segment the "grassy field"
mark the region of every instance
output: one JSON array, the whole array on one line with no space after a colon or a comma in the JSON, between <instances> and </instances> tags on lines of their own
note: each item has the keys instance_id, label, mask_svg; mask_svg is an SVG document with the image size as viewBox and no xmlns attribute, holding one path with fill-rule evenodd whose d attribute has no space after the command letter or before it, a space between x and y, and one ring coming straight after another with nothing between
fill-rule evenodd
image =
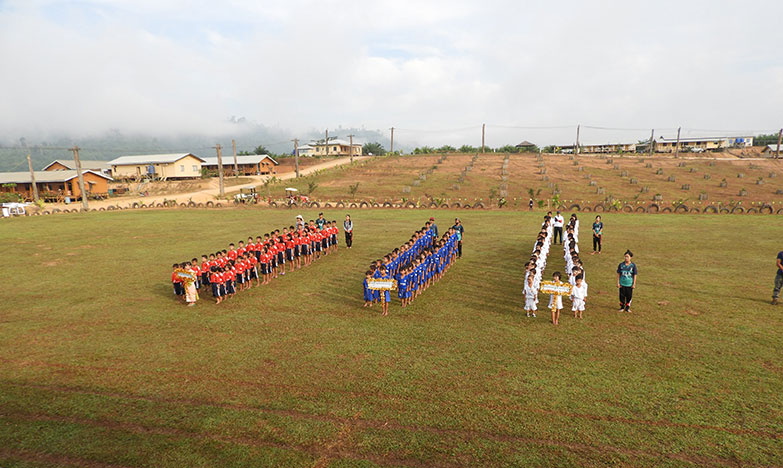
<instances>
[{"instance_id":1,"label":"grassy field","mask_svg":"<svg viewBox=\"0 0 783 468\"><path fill-rule=\"evenodd\" d=\"M605 254L584 257L589 293L584 321L564 315L556 328L544 316L529 320L521 313L521 271L538 229L540 213L433 211L442 230L457 213L466 227L464 258L409 308L392 305L389 318L362 307L361 282L367 263L402 243L431 213L425 210L374 210L354 212L355 246L218 306L205 299L190 309L173 300L169 265L293 222L294 211L258 210L129 211L12 219L0 221L0 243L4 248L2 305L0 309L0 467L74 466L109 467L409 466L413 467L538 466L783 466L783 309L769 304L783 217L691 216L605 214ZM618 314L614 271L626 248L633 249L640 273L633 314ZM563 267L563 259L554 247L546 274ZM327 211L327 218L341 219L345 212ZM583 233L582 251L589 251L589 237Z\"/></svg>"},{"instance_id":2,"label":"grassy field","mask_svg":"<svg viewBox=\"0 0 783 468\"><path fill-rule=\"evenodd\" d=\"M572 161L568 155L544 155L540 162L534 154L511 154L504 174L503 170L504 154L489 153L478 156L471 169L460 179L462 171L470 165L474 155L462 154L437 155L393 156L375 158L296 181L287 181L285 186L293 186L307 194L309 183L318 184L311 197L322 200L411 200L418 201L440 200L450 203L463 200L474 202L481 199L486 205L496 204L499 197L504 196L512 207L527 207L529 189L533 189L538 200L551 198L555 190L559 190L560 198L569 203L596 203L612 198L627 204L650 204L657 193L665 205L680 201L696 206L719 203L730 204L741 202L745 204L783 202L783 194L776 193L783 185L776 176L783 175L783 160L751 160L675 159L662 155L646 158L635 155L622 157L614 156L602 159L595 155L576 156ZM355 195L351 195L350 186L359 182ZM275 195L282 196L284 186L275 188ZM706 200L699 200L700 195L706 196ZM745 195L739 196L741 190L745 190ZM726 186L720 187L725 178Z\"/></svg>"}]
</instances>

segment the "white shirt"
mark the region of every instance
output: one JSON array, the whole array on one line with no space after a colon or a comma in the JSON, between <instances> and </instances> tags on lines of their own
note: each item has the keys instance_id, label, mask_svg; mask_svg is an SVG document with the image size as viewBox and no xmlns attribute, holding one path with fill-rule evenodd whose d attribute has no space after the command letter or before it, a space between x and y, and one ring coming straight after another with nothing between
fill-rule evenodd
<instances>
[{"instance_id":1,"label":"white shirt","mask_svg":"<svg viewBox=\"0 0 783 468\"><path fill-rule=\"evenodd\" d=\"M553 218L554 222L554 227L563 227L564 221L564 220L563 216L559 215L557 215Z\"/></svg>"},{"instance_id":2,"label":"white shirt","mask_svg":"<svg viewBox=\"0 0 783 468\"><path fill-rule=\"evenodd\" d=\"M573 299L578 299L583 300L587 297L588 285L583 279L581 286L573 285L571 295Z\"/></svg>"}]
</instances>

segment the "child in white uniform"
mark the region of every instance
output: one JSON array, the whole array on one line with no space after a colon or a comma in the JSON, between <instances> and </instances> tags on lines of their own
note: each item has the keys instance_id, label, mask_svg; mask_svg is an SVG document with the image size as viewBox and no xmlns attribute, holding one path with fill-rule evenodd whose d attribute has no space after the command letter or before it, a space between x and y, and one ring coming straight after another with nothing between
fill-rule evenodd
<instances>
[{"instance_id":1,"label":"child in white uniform","mask_svg":"<svg viewBox=\"0 0 783 468\"><path fill-rule=\"evenodd\" d=\"M548 307L552 310L554 302L555 306L552 312L552 321L554 325L558 325L560 312L563 307L562 300L562 296L558 295L550 294L550 298ZM558 272L553 272L553 281L558 284L561 284L561 274Z\"/></svg>"},{"instance_id":2,"label":"child in white uniform","mask_svg":"<svg viewBox=\"0 0 783 468\"><path fill-rule=\"evenodd\" d=\"M538 296L538 290L533 283L535 282L533 274L529 274L524 288L525 304L524 308L526 312L526 317L536 317L535 311L537 310Z\"/></svg>"},{"instance_id":3,"label":"child in white uniform","mask_svg":"<svg viewBox=\"0 0 783 468\"><path fill-rule=\"evenodd\" d=\"M572 288L571 298L572 302L572 309L575 318L582 319L582 314L585 309L585 303L587 295L588 286L581 274L577 275L575 284Z\"/></svg>"}]
</instances>

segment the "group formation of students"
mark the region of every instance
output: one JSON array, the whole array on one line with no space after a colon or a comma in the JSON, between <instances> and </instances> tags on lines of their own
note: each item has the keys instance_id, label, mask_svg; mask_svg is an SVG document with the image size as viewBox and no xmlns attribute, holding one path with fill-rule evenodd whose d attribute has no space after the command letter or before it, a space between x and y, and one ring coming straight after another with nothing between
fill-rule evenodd
<instances>
[{"instance_id":1,"label":"group formation of students","mask_svg":"<svg viewBox=\"0 0 783 468\"><path fill-rule=\"evenodd\" d=\"M390 291L369 289L369 282L373 279L396 279L399 299L403 308L408 305L425 290L445 274L458 256L459 233L454 227L450 228L440 237L433 218L430 218L422 229L415 232L405 244L372 263L366 272L363 285L364 291L364 307L371 307L375 303L380 302L382 306L382 315L388 315L388 306L391 299Z\"/></svg>"},{"instance_id":2,"label":"group formation of students","mask_svg":"<svg viewBox=\"0 0 783 468\"><path fill-rule=\"evenodd\" d=\"M536 317L539 290L543 271L544 271L553 237L554 227L554 219L548 214L545 218L538 235L530 259L525 265L524 288L525 303L524 308L527 317ZM579 221L576 215L572 215L566 228L566 236L560 238L563 245L568 280L571 287L570 297L575 318L581 318L584 311L587 294L587 284L584 279L584 271L582 262L579 256L578 238L579 226ZM552 310L552 323L558 326L560 313L563 307L562 296L551 294L548 307ZM556 270L553 274L553 281L557 284L561 284L562 274Z\"/></svg>"},{"instance_id":3,"label":"group formation of students","mask_svg":"<svg viewBox=\"0 0 783 468\"><path fill-rule=\"evenodd\" d=\"M297 216L297 225L274 231L255 238L249 236L246 243L240 239L237 245L230 243L227 248L213 253L202 255L201 262L195 257L189 262L173 264L172 282L175 294L189 305L193 305L198 299L198 291L203 287L209 287L217 305L240 292L268 283L282 275L309 265L314 261L337 250L337 239L339 231L336 221L326 221L321 213L318 219L305 224L301 216ZM189 275L182 275L183 270Z\"/></svg>"}]
</instances>

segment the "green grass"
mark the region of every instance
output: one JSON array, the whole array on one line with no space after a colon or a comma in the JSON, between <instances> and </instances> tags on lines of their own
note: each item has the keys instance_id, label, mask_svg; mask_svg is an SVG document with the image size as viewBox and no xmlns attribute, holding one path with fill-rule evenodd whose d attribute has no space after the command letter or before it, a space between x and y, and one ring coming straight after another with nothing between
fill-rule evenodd
<instances>
[{"instance_id":1,"label":"green grass","mask_svg":"<svg viewBox=\"0 0 783 468\"><path fill-rule=\"evenodd\" d=\"M782 309L768 305L783 217L605 215L605 254L584 257L590 289L584 321L564 315L558 328L549 324L544 309L535 320L521 314L521 270L538 228L540 213L379 210L353 212L356 246L218 306L205 298L193 309L174 302L169 281L171 264L292 222L294 211L252 210L125 211L3 220L0 224L4 286L0 316L0 466L254 466L593 466L597 465L664 466L783 465ZM458 214L466 227L464 258L407 309L392 304L389 318L362 307L361 276L368 263L404 241L432 213L442 230ZM633 249L640 273L633 314L618 314L614 271L624 249ZM563 267L562 257L554 247L546 274ZM583 216L582 251L589 251L588 216ZM345 212L326 211L328 219L340 219Z\"/></svg>"}]
</instances>

